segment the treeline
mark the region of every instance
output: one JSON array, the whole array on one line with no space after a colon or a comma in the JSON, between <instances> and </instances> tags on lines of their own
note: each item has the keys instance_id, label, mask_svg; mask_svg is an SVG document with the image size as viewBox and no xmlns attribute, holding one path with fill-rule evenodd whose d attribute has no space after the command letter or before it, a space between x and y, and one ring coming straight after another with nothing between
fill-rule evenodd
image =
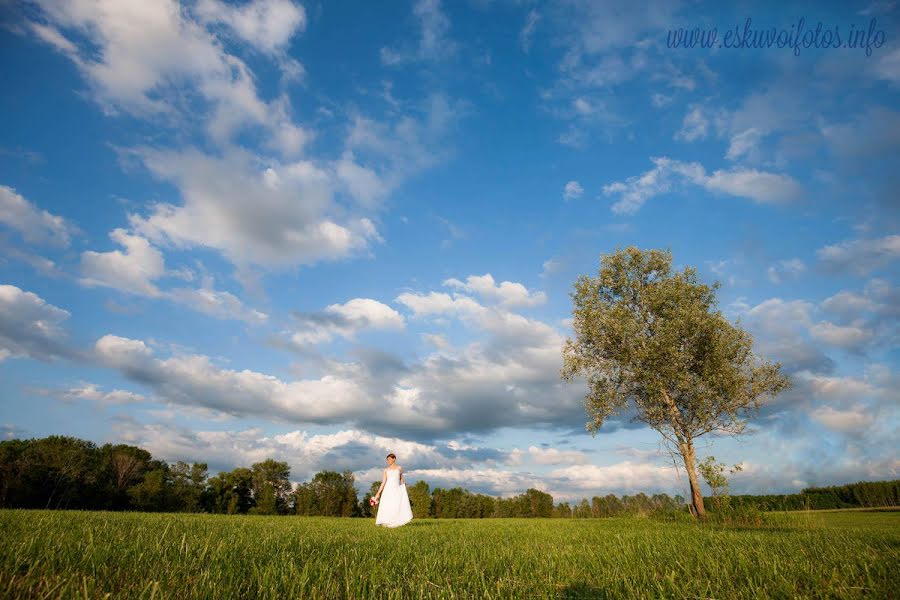
<instances>
[{"instance_id":1,"label":"treeline","mask_svg":"<svg viewBox=\"0 0 900 600\"><path fill-rule=\"evenodd\" d=\"M51 436L39 439L0 441L0 507L102 510L120 510L357 517L372 517L377 510L368 504L382 483L375 481L360 500L352 472L323 471L296 487L289 481L290 469L287 463L270 459L209 477L206 463L169 463L153 458L147 450L126 444L97 444L69 436ZM509 499L474 493L460 487L433 489L423 480L407 487L414 518L492 518L519 517L594 518L642 514L648 515L687 510L683 496L653 495L596 496L573 503L555 503L551 495L533 488ZM762 510L817 509L898 505L900 481L868 482L825 488L807 488L800 494L760 496L733 496L730 503L754 506Z\"/></svg>"},{"instance_id":2,"label":"treeline","mask_svg":"<svg viewBox=\"0 0 900 600\"><path fill-rule=\"evenodd\" d=\"M686 510L685 498L677 494L674 498L664 493L648 496L642 492L634 495L624 495L620 498L612 494L601 497L595 495L589 502L586 497L572 506L567 503L560 503L554 509L552 516L568 518L595 518L636 515L649 515Z\"/></svg>"},{"instance_id":3,"label":"treeline","mask_svg":"<svg viewBox=\"0 0 900 600\"><path fill-rule=\"evenodd\" d=\"M155 459L145 449L125 444L108 444L98 446L92 442L69 436L51 436L40 439L0 441L0 507L221 513L226 514L290 514L314 516L371 517L378 511L368 503L380 486L380 481L373 482L362 498L358 498L353 472L322 471L310 480L294 487L289 480L290 469L287 463L270 459L209 477L206 463L167 462ZM608 516L676 509L684 506L683 498L664 495L606 496L582 501L574 506L564 503L555 504L551 495L532 488L517 496L504 498L474 493L460 487L431 489L426 481L406 487L415 518L586 517Z\"/></svg>"},{"instance_id":4,"label":"treeline","mask_svg":"<svg viewBox=\"0 0 900 600\"><path fill-rule=\"evenodd\" d=\"M891 507L900 506L900 479L891 481L861 482L837 486L804 488L800 493L780 495L743 495L731 496L731 506L751 506L764 511L817 510L852 508Z\"/></svg>"},{"instance_id":5,"label":"treeline","mask_svg":"<svg viewBox=\"0 0 900 600\"><path fill-rule=\"evenodd\" d=\"M270 459L209 477L207 463L167 462L155 459L145 449L125 444L107 444L98 446L92 442L69 436L51 436L39 439L0 441L0 508L29 508L223 513L228 514L288 514L351 517L374 517L375 510L368 503L382 482L373 482L363 498L359 500L352 472L323 471L295 488L289 480L290 468L287 463ZM470 492L460 488L431 490L426 482L420 481L407 488L415 516L440 518L463 517L527 517L552 516L553 497L534 488L515 498L498 498Z\"/></svg>"}]
</instances>

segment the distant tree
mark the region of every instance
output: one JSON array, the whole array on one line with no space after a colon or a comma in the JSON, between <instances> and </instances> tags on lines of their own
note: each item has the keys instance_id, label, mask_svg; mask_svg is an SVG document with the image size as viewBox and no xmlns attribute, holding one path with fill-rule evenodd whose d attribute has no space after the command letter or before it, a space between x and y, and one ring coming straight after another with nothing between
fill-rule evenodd
<instances>
[{"instance_id":1,"label":"distant tree","mask_svg":"<svg viewBox=\"0 0 900 600\"><path fill-rule=\"evenodd\" d=\"M279 514L276 499L275 489L271 482L265 481L262 485L262 487L257 498L256 505L248 510L248 514L269 515L274 515Z\"/></svg>"},{"instance_id":2,"label":"distant tree","mask_svg":"<svg viewBox=\"0 0 900 600\"><path fill-rule=\"evenodd\" d=\"M254 472L245 467L239 467L229 472L221 472L215 477L209 479L204 501L208 511L213 513L234 514L245 514L254 506L253 488Z\"/></svg>"},{"instance_id":3,"label":"distant tree","mask_svg":"<svg viewBox=\"0 0 900 600\"><path fill-rule=\"evenodd\" d=\"M271 485L275 499L277 514L287 514L289 499L292 492L292 485L289 479L290 473L290 468L287 462L266 459L251 466L252 473L253 497L258 501L266 484Z\"/></svg>"},{"instance_id":4,"label":"distant tree","mask_svg":"<svg viewBox=\"0 0 900 600\"><path fill-rule=\"evenodd\" d=\"M552 516L560 518L568 518L572 517L572 510L568 502L561 502L555 506L553 511Z\"/></svg>"},{"instance_id":5,"label":"distant tree","mask_svg":"<svg viewBox=\"0 0 900 600\"><path fill-rule=\"evenodd\" d=\"M175 465L170 468L170 475L174 508L176 510L186 512L200 512L203 508L203 499L207 484L207 463L197 463L189 464L179 460Z\"/></svg>"},{"instance_id":6,"label":"distant tree","mask_svg":"<svg viewBox=\"0 0 900 600\"><path fill-rule=\"evenodd\" d=\"M582 498L582 499L575 508L572 515L576 518L590 518L592 515L591 510L591 506L587 498Z\"/></svg>"},{"instance_id":7,"label":"distant tree","mask_svg":"<svg viewBox=\"0 0 900 600\"><path fill-rule=\"evenodd\" d=\"M534 488L530 488L524 493L528 503L528 514L523 516L540 517L549 517L552 515L553 503L553 499L551 495Z\"/></svg>"},{"instance_id":8,"label":"distant tree","mask_svg":"<svg viewBox=\"0 0 900 600\"><path fill-rule=\"evenodd\" d=\"M583 374L590 388L584 403L589 416L587 428L594 436L606 419L631 403L637 412L632 421L641 420L659 432L670 451L681 456L689 478L694 515L706 515L695 466L695 440L706 433L715 432L739 435L745 430L746 418L759 410L764 395L773 396L790 386L790 380L780 373L780 363L768 364L752 354L752 337L714 309L719 281L710 286L698 282L696 269L687 266L683 272L673 272L670 251L642 250L632 246L602 256L598 277L579 276L572 293L574 338L564 343L562 377L567 380Z\"/></svg>"},{"instance_id":9,"label":"distant tree","mask_svg":"<svg viewBox=\"0 0 900 600\"><path fill-rule=\"evenodd\" d=\"M430 515L431 505L431 495L429 486L425 481L419 480L416 484L408 488L408 494L414 519L415 518L425 518Z\"/></svg>"},{"instance_id":10,"label":"distant tree","mask_svg":"<svg viewBox=\"0 0 900 600\"><path fill-rule=\"evenodd\" d=\"M725 463L715 463L715 456L708 456L704 461L698 464L698 470L710 488L713 495L713 503L715 509L722 509L729 505L728 481L724 474L725 467ZM736 464L728 471L732 474L742 470L741 464Z\"/></svg>"},{"instance_id":11,"label":"distant tree","mask_svg":"<svg viewBox=\"0 0 900 600\"><path fill-rule=\"evenodd\" d=\"M25 451L32 442L18 439L0 441L0 507L25 507L29 496L24 477L26 466L23 456Z\"/></svg>"},{"instance_id":12,"label":"distant tree","mask_svg":"<svg viewBox=\"0 0 900 600\"><path fill-rule=\"evenodd\" d=\"M149 464L149 471L145 473L142 481L128 488L127 492L131 500L131 505L138 510L152 512L172 510L175 504L170 483L170 467L165 461L153 460Z\"/></svg>"},{"instance_id":13,"label":"distant tree","mask_svg":"<svg viewBox=\"0 0 900 600\"><path fill-rule=\"evenodd\" d=\"M326 516L351 517L361 515L352 471L345 471L341 473L333 471L323 471L316 474L310 482L300 484L296 492L297 498L297 513L312 516Z\"/></svg>"}]
</instances>

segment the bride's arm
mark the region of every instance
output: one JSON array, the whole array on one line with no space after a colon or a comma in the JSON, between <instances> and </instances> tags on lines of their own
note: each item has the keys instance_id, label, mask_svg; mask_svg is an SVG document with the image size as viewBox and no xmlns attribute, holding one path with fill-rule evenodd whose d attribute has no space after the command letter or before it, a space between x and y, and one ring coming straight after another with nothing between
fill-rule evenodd
<instances>
[{"instance_id":1,"label":"bride's arm","mask_svg":"<svg viewBox=\"0 0 900 600\"><path fill-rule=\"evenodd\" d=\"M376 499L379 498L385 486L386 482L386 478L387 478L385 469L384 471L383 469L383 477L381 485L378 491L375 496Z\"/></svg>"},{"instance_id":2,"label":"bride's arm","mask_svg":"<svg viewBox=\"0 0 900 600\"><path fill-rule=\"evenodd\" d=\"M400 485L405 485L405 482L403 478L403 471L402 467L399 467L399 481Z\"/></svg>"}]
</instances>

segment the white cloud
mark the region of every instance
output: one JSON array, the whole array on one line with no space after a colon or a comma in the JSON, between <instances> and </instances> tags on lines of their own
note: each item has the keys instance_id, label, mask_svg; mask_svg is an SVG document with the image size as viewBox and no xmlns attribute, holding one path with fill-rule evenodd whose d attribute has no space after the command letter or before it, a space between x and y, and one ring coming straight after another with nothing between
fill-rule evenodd
<instances>
[{"instance_id":1,"label":"white cloud","mask_svg":"<svg viewBox=\"0 0 900 600\"><path fill-rule=\"evenodd\" d=\"M683 120L681 129L675 135L675 139L690 142L705 138L707 136L709 128L709 122L699 106L693 106L691 110L686 114Z\"/></svg>"},{"instance_id":2,"label":"white cloud","mask_svg":"<svg viewBox=\"0 0 900 600\"><path fill-rule=\"evenodd\" d=\"M737 167L725 170L717 170L708 175L702 165L696 162L686 163L664 157L651 158L654 168L638 176L631 176L623 182L615 182L602 187L606 196L618 196L619 200L612 205L612 212L619 214L634 214L652 197L672 191L684 183L698 185L712 192L719 192L750 199L760 203L781 203L796 199L802 192L802 187L790 176Z\"/></svg>"},{"instance_id":3,"label":"white cloud","mask_svg":"<svg viewBox=\"0 0 900 600\"><path fill-rule=\"evenodd\" d=\"M651 96L651 104L657 108L661 108L666 106L671 103L673 98L664 94L660 93L653 93Z\"/></svg>"},{"instance_id":4,"label":"white cloud","mask_svg":"<svg viewBox=\"0 0 900 600\"><path fill-rule=\"evenodd\" d=\"M114 288L125 292L155 297L163 295L152 281L166 274L162 253L141 236L130 234L123 229L118 228L109 233L111 239L125 248L125 252L118 250L106 252L84 251L81 256L82 283L89 286L101 285Z\"/></svg>"},{"instance_id":5,"label":"white cloud","mask_svg":"<svg viewBox=\"0 0 900 600\"><path fill-rule=\"evenodd\" d=\"M43 388L30 390L41 395L55 398L65 403L70 404L79 401L89 401L100 407L142 403L147 399L143 396L126 390L116 389L109 391L104 391L96 384L88 382L82 382L79 386L66 389L51 389Z\"/></svg>"},{"instance_id":6,"label":"white cloud","mask_svg":"<svg viewBox=\"0 0 900 600\"><path fill-rule=\"evenodd\" d=\"M527 288L520 283L507 281L497 284L491 274L486 274L481 276L473 275L468 276L465 282L452 278L445 280L442 285L477 294L486 300L508 307L522 307L539 305L546 302L546 294L542 292L529 292Z\"/></svg>"},{"instance_id":7,"label":"white cloud","mask_svg":"<svg viewBox=\"0 0 900 600\"><path fill-rule=\"evenodd\" d=\"M516 448L510 451L507 462L515 465L522 464L527 461L540 465L582 464L586 464L590 462L588 455L581 451L571 450L562 450L555 448L541 448L532 445L528 447L527 452L524 452Z\"/></svg>"},{"instance_id":8,"label":"white cloud","mask_svg":"<svg viewBox=\"0 0 900 600\"><path fill-rule=\"evenodd\" d=\"M66 335L61 325L70 316L69 312L46 302L40 296L12 285L0 285L0 362L9 358L33 358L41 360L48 360L59 357L68 358L76 354L66 345Z\"/></svg>"},{"instance_id":9,"label":"white cloud","mask_svg":"<svg viewBox=\"0 0 900 600\"><path fill-rule=\"evenodd\" d=\"M810 328L810 332L813 337L829 345L843 348L849 350L862 350L875 336L875 332L863 326L855 325L848 325L844 326L825 321L816 324Z\"/></svg>"},{"instance_id":10,"label":"white cloud","mask_svg":"<svg viewBox=\"0 0 900 600\"><path fill-rule=\"evenodd\" d=\"M40 209L10 187L0 184L0 222L20 232L22 236L26 241L34 243L48 243L64 247L69 245L72 234L76 232L77 228L58 215L54 215L45 210Z\"/></svg>"},{"instance_id":11,"label":"white cloud","mask_svg":"<svg viewBox=\"0 0 900 600\"><path fill-rule=\"evenodd\" d=\"M320 313L302 314L295 315L305 326L291 335L291 341L299 346L330 341L336 336L352 339L356 333L367 329L390 330L404 329L405 321L402 315L392 308L376 300L365 298L354 298L343 304L331 304Z\"/></svg>"},{"instance_id":12,"label":"white cloud","mask_svg":"<svg viewBox=\"0 0 900 600\"><path fill-rule=\"evenodd\" d=\"M563 196L564 200L569 200L578 198L582 195L584 191L582 187L578 181L570 181L565 184Z\"/></svg>"},{"instance_id":13,"label":"white cloud","mask_svg":"<svg viewBox=\"0 0 900 600\"><path fill-rule=\"evenodd\" d=\"M555 258L551 258L543 262L540 277L544 278L559 272L563 269L563 262L560 260Z\"/></svg>"},{"instance_id":14,"label":"white cloud","mask_svg":"<svg viewBox=\"0 0 900 600\"><path fill-rule=\"evenodd\" d=\"M752 127L732 136L725 158L734 161L745 158L754 162L758 161L759 157L759 144L764 134L758 129Z\"/></svg>"},{"instance_id":15,"label":"white cloud","mask_svg":"<svg viewBox=\"0 0 900 600\"><path fill-rule=\"evenodd\" d=\"M260 126L269 131L276 145L295 153L310 136L290 120L285 111L284 97L269 103L259 97L252 72L240 58L226 52L221 41L176 0L162 0L155 2L132 2L77 0L37 0L47 24L31 23L36 35L70 58L90 83L95 98L109 114L121 110L140 116L166 116L176 127L183 128L195 121L199 109L191 104L194 98L203 98L213 113L200 121L215 141L223 143L244 126ZM301 8L279 0L260 0L248 5L211 12L220 4L206 0L197 6L203 15L228 23L240 36L266 51L279 48L306 20L299 17ZM87 42L82 46L62 33L60 29L74 32ZM184 93L185 86L197 94Z\"/></svg>"},{"instance_id":16,"label":"white cloud","mask_svg":"<svg viewBox=\"0 0 900 600\"><path fill-rule=\"evenodd\" d=\"M677 480L674 466L660 466L649 463L624 461L611 465L601 466L586 464L569 466L551 471L550 475L558 479L565 486L577 492L587 492L604 495L612 490L623 490L628 492L649 491L656 489L671 489Z\"/></svg>"},{"instance_id":17,"label":"white cloud","mask_svg":"<svg viewBox=\"0 0 900 600\"><path fill-rule=\"evenodd\" d=\"M800 258L793 258L778 261L767 269L768 278L774 283L779 283L787 279L797 276L806 271L806 266Z\"/></svg>"},{"instance_id":18,"label":"white cloud","mask_svg":"<svg viewBox=\"0 0 900 600\"><path fill-rule=\"evenodd\" d=\"M744 325L754 335L754 351L768 360L782 362L785 372L792 373L803 370L815 373L829 373L835 368L835 362L825 354L821 346L809 339L809 330L814 325L815 304L801 300L784 300L780 298L769 298L752 307L742 310L739 316L745 319ZM787 395L775 399L776 403L786 401Z\"/></svg>"},{"instance_id":19,"label":"white cloud","mask_svg":"<svg viewBox=\"0 0 900 600\"><path fill-rule=\"evenodd\" d=\"M586 99L582 97L577 97L573 102L573 107L577 114L584 115L584 116L592 114L594 110L590 103Z\"/></svg>"},{"instance_id":20,"label":"white cloud","mask_svg":"<svg viewBox=\"0 0 900 600\"><path fill-rule=\"evenodd\" d=\"M141 148L134 151L155 175L178 186L185 202L180 206L164 203L156 204L147 217L131 214L130 219L136 231L157 243L170 243L177 247L203 246L217 250L238 267L254 264L270 267L284 267L340 258L365 249L370 240L378 239L374 226L368 218L349 216L342 223L329 215L333 206L333 181L327 171L306 160L263 168L255 165L255 157L235 147L220 158L204 154L197 150L169 151Z\"/></svg>"},{"instance_id":21,"label":"white cloud","mask_svg":"<svg viewBox=\"0 0 900 600\"><path fill-rule=\"evenodd\" d=\"M204 23L225 23L242 39L262 50L271 53L283 51L294 34L304 30L307 21L304 7L289 0L255 0L240 6L230 6L218 0L200 0L194 9Z\"/></svg>"},{"instance_id":22,"label":"white cloud","mask_svg":"<svg viewBox=\"0 0 900 600\"><path fill-rule=\"evenodd\" d=\"M434 446L391 436L380 436L356 429L346 429L326 434L311 434L302 430L295 430L276 435L265 435L262 429L257 427L240 430L218 430L188 429L176 423L165 422L146 424L123 418L113 426L118 439L148 449L153 455L172 462L179 460L208 462L211 467L226 470L239 466L247 466L271 458L288 462L291 469L291 480L295 482L307 480L320 470L354 471L358 488L367 492L370 482L381 479L380 469L372 464L382 464L387 453L393 451L404 468L404 475L412 481L416 467L420 465L452 465L462 461L444 455Z\"/></svg>"},{"instance_id":23,"label":"white cloud","mask_svg":"<svg viewBox=\"0 0 900 600\"><path fill-rule=\"evenodd\" d=\"M530 49L531 42L531 38L541 18L540 14L535 10L533 9L529 11L526 17L525 23L519 33L519 40L520 46L523 52L528 53Z\"/></svg>"},{"instance_id":24,"label":"white cloud","mask_svg":"<svg viewBox=\"0 0 900 600\"><path fill-rule=\"evenodd\" d=\"M380 56L383 65L391 66L414 60L434 61L446 59L457 52L458 44L449 37L450 21L442 9L440 0L417 0L413 6L413 14L419 24L419 34L418 47L414 49L410 48L393 49L389 47L381 47Z\"/></svg>"},{"instance_id":25,"label":"white cloud","mask_svg":"<svg viewBox=\"0 0 900 600\"><path fill-rule=\"evenodd\" d=\"M825 246L817 250L816 254L822 264L827 268L833 271L849 272L859 275L865 275L877 269L886 265L900 257L900 235L889 235L881 238L863 239L854 239L831 245Z\"/></svg>"},{"instance_id":26,"label":"white cloud","mask_svg":"<svg viewBox=\"0 0 900 600\"><path fill-rule=\"evenodd\" d=\"M298 422L333 423L357 418L360 414L372 411L378 406L378 400L370 397L359 384L348 377L330 373L320 378L286 382L272 376L249 370L238 371L219 368L206 356L193 354L172 356L166 359L156 358L152 350L142 341L106 334L96 342L94 350L97 360L102 364L119 371L136 382L150 387L159 398L177 404L206 407L237 416L269 417Z\"/></svg>"},{"instance_id":27,"label":"white cloud","mask_svg":"<svg viewBox=\"0 0 900 600\"><path fill-rule=\"evenodd\" d=\"M874 415L868 413L863 405L859 405L852 408L844 410L835 409L829 406L825 406L815 409L811 414L812 418L830 429L847 433L855 432L866 429L874 424L875 419Z\"/></svg>"},{"instance_id":28,"label":"white cloud","mask_svg":"<svg viewBox=\"0 0 900 600\"><path fill-rule=\"evenodd\" d=\"M253 324L266 323L269 315L248 307L236 296L227 291L217 290L212 287L211 281L207 281L203 287L194 289L190 288L178 288L167 291L165 295L174 301L187 306L204 314L221 319L237 319Z\"/></svg>"},{"instance_id":29,"label":"white cloud","mask_svg":"<svg viewBox=\"0 0 900 600\"><path fill-rule=\"evenodd\" d=\"M796 199L802 194L803 190L799 183L788 175L769 173L753 169L733 168L728 170L718 170L714 172L704 180L702 185L709 190L724 192L730 195L748 198L760 203L782 203Z\"/></svg>"}]
</instances>

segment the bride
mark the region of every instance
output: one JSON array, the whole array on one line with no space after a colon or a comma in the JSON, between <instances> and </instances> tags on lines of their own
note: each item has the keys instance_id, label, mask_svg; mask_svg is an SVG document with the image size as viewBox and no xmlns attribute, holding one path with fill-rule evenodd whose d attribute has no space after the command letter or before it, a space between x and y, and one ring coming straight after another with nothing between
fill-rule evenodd
<instances>
[{"instance_id":1,"label":"bride","mask_svg":"<svg viewBox=\"0 0 900 600\"><path fill-rule=\"evenodd\" d=\"M395 464L396 456L392 453L387 455L388 467L383 470L383 478L381 486L375 496L378 507L376 519L376 526L395 527L401 526L409 522L413 517L401 466ZM385 491L383 500L380 498Z\"/></svg>"}]
</instances>

